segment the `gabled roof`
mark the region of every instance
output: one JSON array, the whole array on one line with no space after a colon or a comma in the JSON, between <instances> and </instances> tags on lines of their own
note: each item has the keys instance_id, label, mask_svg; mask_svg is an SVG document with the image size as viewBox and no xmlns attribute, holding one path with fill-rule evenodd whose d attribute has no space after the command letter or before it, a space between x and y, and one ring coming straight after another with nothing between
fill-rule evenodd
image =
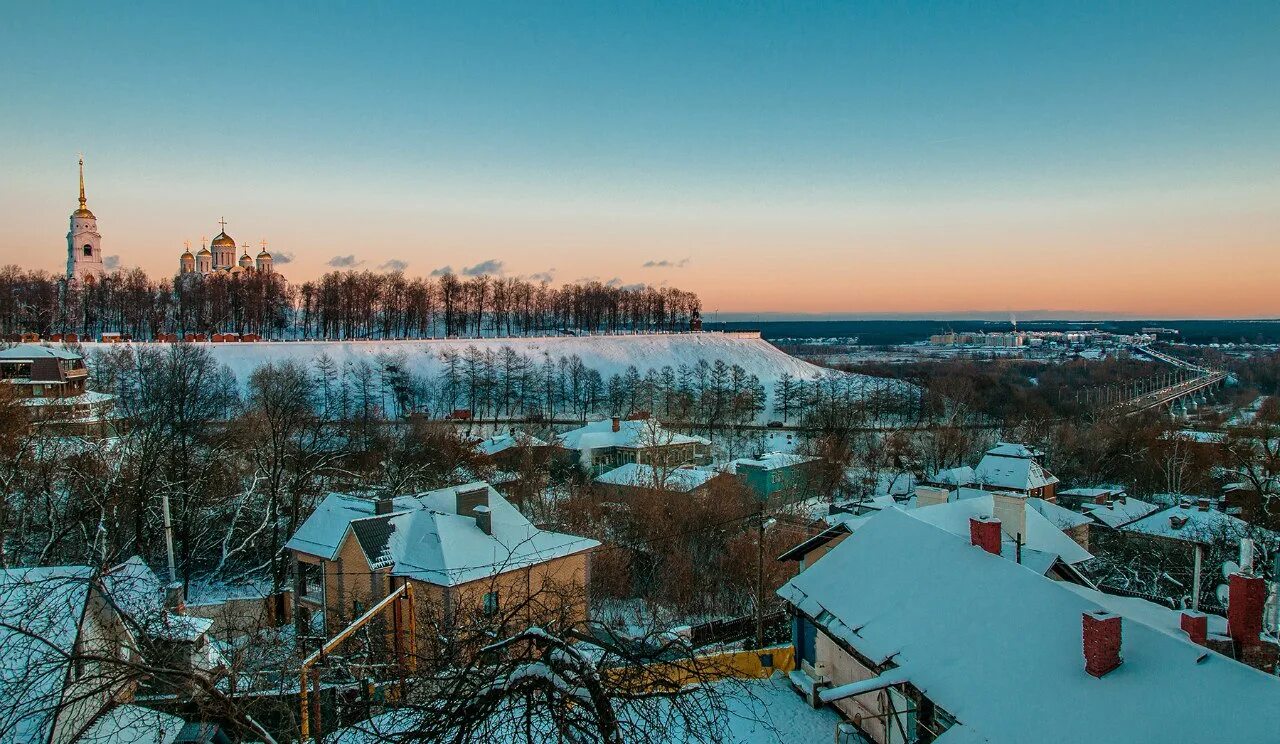
<instances>
[{"instance_id":1,"label":"gabled roof","mask_svg":"<svg viewBox=\"0 0 1280 744\"><path fill-rule=\"evenodd\" d=\"M487 483L477 482L393 499L393 514L375 515L374 500L343 494L329 494L284 547L332 561L348 533L354 534L372 567L390 567L391 573L439 585L453 586L588 550L600 545L597 540L539 529ZM486 488L492 534L485 534L472 515L457 514L457 494Z\"/></svg>"},{"instance_id":2,"label":"gabled roof","mask_svg":"<svg viewBox=\"0 0 1280 744\"><path fill-rule=\"evenodd\" d=\"M612 420L588 422L585 426L561 434L558 438L558 444L564 448L578 451L620 447L633 449L696 443L707 445L710 441L702 437L690 436L664 429L655 419L642 420L624 420L619 422L619 432L612 431Z\"/></svg>"},{"instance_id":3,"label":"gabled roof","mask_svg":"<svg viewBox=\"0 0 1280 744\"><path fill-rule=\"evenodd\" d=\"M977 483L977 477L973 468L969 466L960 466L935 472L928 480L934 483L939 483L954 486L967 486Z\"/></svg>"},{"instance_id":4,"label":"gabled roof","mask_svg":"<svg viewBox=\"0 0 1280 744\"><path fill-rule=\"evenodd\" d=\"M1037 453L1024 445L1002 443L986 452L975 470L976 482L990 486L1025 491L1057 483L1058 479L1042 467L1034 458Z\"/></svg>"},{"instance_id":5,"label":"gabled roof","mask_svg":"<svg viewBox=\"0 0 1280 744\"><path fill-rule=\"evenodd\" d=\"M655 488L682 493L689 493L704 485L719 475L717 471L710 469L683 467L669 468L664 474L648 464L627 463L595 477L595 481L602 484L643 488Z\"/></svg>"},{"instance_id":6,"label":"gabled roof","mask_svg":"<svg viewBox=\"0 0 1280 744\"><path fill-rule=\"evenodd\" d=\"M1082 615L1103 604L1007 560L998 560L966 541L892 508L872 517L858 532L782 587L778 594L840 642L879 664L910 670L909 682L958 720L958 729L947 733L938 741L1033 742L1048 744L1101 740L1156 744L1178 741L1269 741L1280 728L1280 680L1147 624L1149 618L1123 610L1122 666L1098 679L1085 672L1081 638Z\"/></svg>"}]
</instances>

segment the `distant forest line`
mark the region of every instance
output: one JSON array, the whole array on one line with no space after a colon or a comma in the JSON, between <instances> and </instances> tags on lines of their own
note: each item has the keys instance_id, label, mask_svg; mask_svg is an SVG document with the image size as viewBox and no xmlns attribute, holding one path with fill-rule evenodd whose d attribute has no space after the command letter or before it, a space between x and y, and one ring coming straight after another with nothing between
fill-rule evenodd
<instances>
[{"instance_id":1,"label":"distant forest line","mask_svg":"<svg viewBox=\"0 0 1280 744\"><path fill-rule=\"evenodd\" d=\"M517 278L478 276L407 277L398 272L334 271L314 281L289 285L280 274L249 272L235 277L188 275L155 280L139 269L115 272L99 282L88 284L66 283L60 276L8 266L0 269L0 334L40 333L75 333L89 339L114 331L142 340L164 333L252 333L268 338L354 339L459 336L524 336L564 330L599 333L687 330L701 315L698 295L670 287L613 286L595 281L554 287Z\"/></svg>"},{"instance_id":2,"label":"distant forest line","mask_svg":"<svg viewBox=\"0 0 1280 744\"><path fill-rule=\"evenodd\" d=\"M931 335L949 331L964 332L1006 332L1012 329L1011 321L937 320L913 320L786 321L736 322L706 322L704 327L714 330L760 330L764 339L795 338L837 338L858 337L860 345L891 345L912 343L925 340ZM1018 321L1018 330L1035 331L1097 330L1118 333L1135 333L1146 327L1172 328L1179 331L1178 341L1194 344L1231 343L1280 344L1280 320L1209 320Z\"/></svg>"}]
</instances>

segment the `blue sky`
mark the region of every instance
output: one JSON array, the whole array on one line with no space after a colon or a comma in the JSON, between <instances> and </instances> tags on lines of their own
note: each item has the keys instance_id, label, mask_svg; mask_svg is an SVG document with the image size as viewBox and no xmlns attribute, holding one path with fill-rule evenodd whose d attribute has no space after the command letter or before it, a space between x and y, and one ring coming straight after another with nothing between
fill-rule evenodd
<instances>
[{"instance_id":1,"label":"blue sky","mask_svg":"<svg viewBox=\"0 0 1280 744\"><path fill-rule=\"evenodd\" d=\"M0 33L0 158L8 175L0 186L0 262L31 264L32 248L51 252L40 268L57 268L66 215L74 204L74 153L86 151L90 194L108 251L153 273L172 271L183 241L213 234L223 213L238 241L263 239L294 255L297 278L315 276L336 255L356 255L368 269L399 259L414 273L499 259L512 275L553 270L560 281L594 276L686 286L722 309L827 312L1049 307L1176 314L1266 314L1270 300L1260 284L1198 286L1186 266L1210 239L1230 258L1275 276L1280 188L1280 3L1172 3L327 4L260 7L250 4L11 5ZM1061 265L1101 261L1110 277L1164 263L1155 276L1174 291L1149 297L1120 295L1121 284L1080 287L1084 273ZM981 281L993 264L1051 291L995 299ZM790 263L788 286L779 286L778 258ZM659 258L685 267L644 268Z\"/></svg>"}]
</instances>

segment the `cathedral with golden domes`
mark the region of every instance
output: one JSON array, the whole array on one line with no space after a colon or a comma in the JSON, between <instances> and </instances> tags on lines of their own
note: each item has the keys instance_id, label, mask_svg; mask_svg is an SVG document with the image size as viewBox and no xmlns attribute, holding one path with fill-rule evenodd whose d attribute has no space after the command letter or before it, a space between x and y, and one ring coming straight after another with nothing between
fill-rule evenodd
<instances>
[{"instance_id":1,"label":"cathedral with golden domes","mask_svg":"<svg viewBox=\"0 0 1280 744\"><path fill-rule=\"evenodd\" d=\"M236 242L225 232L226 220L220 220L221 231L207 246L202 243L200 251L193 255L189 245L179 259L179 271L180 275L198 274L202 275L221 274L237 276L247 272L261 272L270 273L274 272L272 255L266 250L266 241L261 242L262 249L255 258L250 256L247 243L242 248L243 254L236 258L237 249Z\"/></svg>"}]
</instances>

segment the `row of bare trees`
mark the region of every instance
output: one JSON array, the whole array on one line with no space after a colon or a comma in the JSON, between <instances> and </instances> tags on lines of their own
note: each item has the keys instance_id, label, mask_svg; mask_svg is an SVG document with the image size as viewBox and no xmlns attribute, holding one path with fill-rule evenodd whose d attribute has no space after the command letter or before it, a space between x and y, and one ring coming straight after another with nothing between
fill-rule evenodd
<instances>
[{"instance_id":1,"label":"row of bare trees","mask_svg":"<svg viewBox=\"0 0 1280 744\"><path fill-rule=\"evenodd\" d=\"M105 332L120 332L144 340L162 333L254 333L270 338L354 339L456 336L513 336L563 332L609 333L687 330L701 315L697 295L673 288L618 286L594 281L557 287L513 277L474 276L406 277L402 272L334 271L314 281L290 286L280 274L249 271L240 275L188 275L153 280L139 269L121 270L92 283L67 283L58 276L11 266L0 267L0 334L75 333L93 339Z\"/></svg>"}]
</instances>

